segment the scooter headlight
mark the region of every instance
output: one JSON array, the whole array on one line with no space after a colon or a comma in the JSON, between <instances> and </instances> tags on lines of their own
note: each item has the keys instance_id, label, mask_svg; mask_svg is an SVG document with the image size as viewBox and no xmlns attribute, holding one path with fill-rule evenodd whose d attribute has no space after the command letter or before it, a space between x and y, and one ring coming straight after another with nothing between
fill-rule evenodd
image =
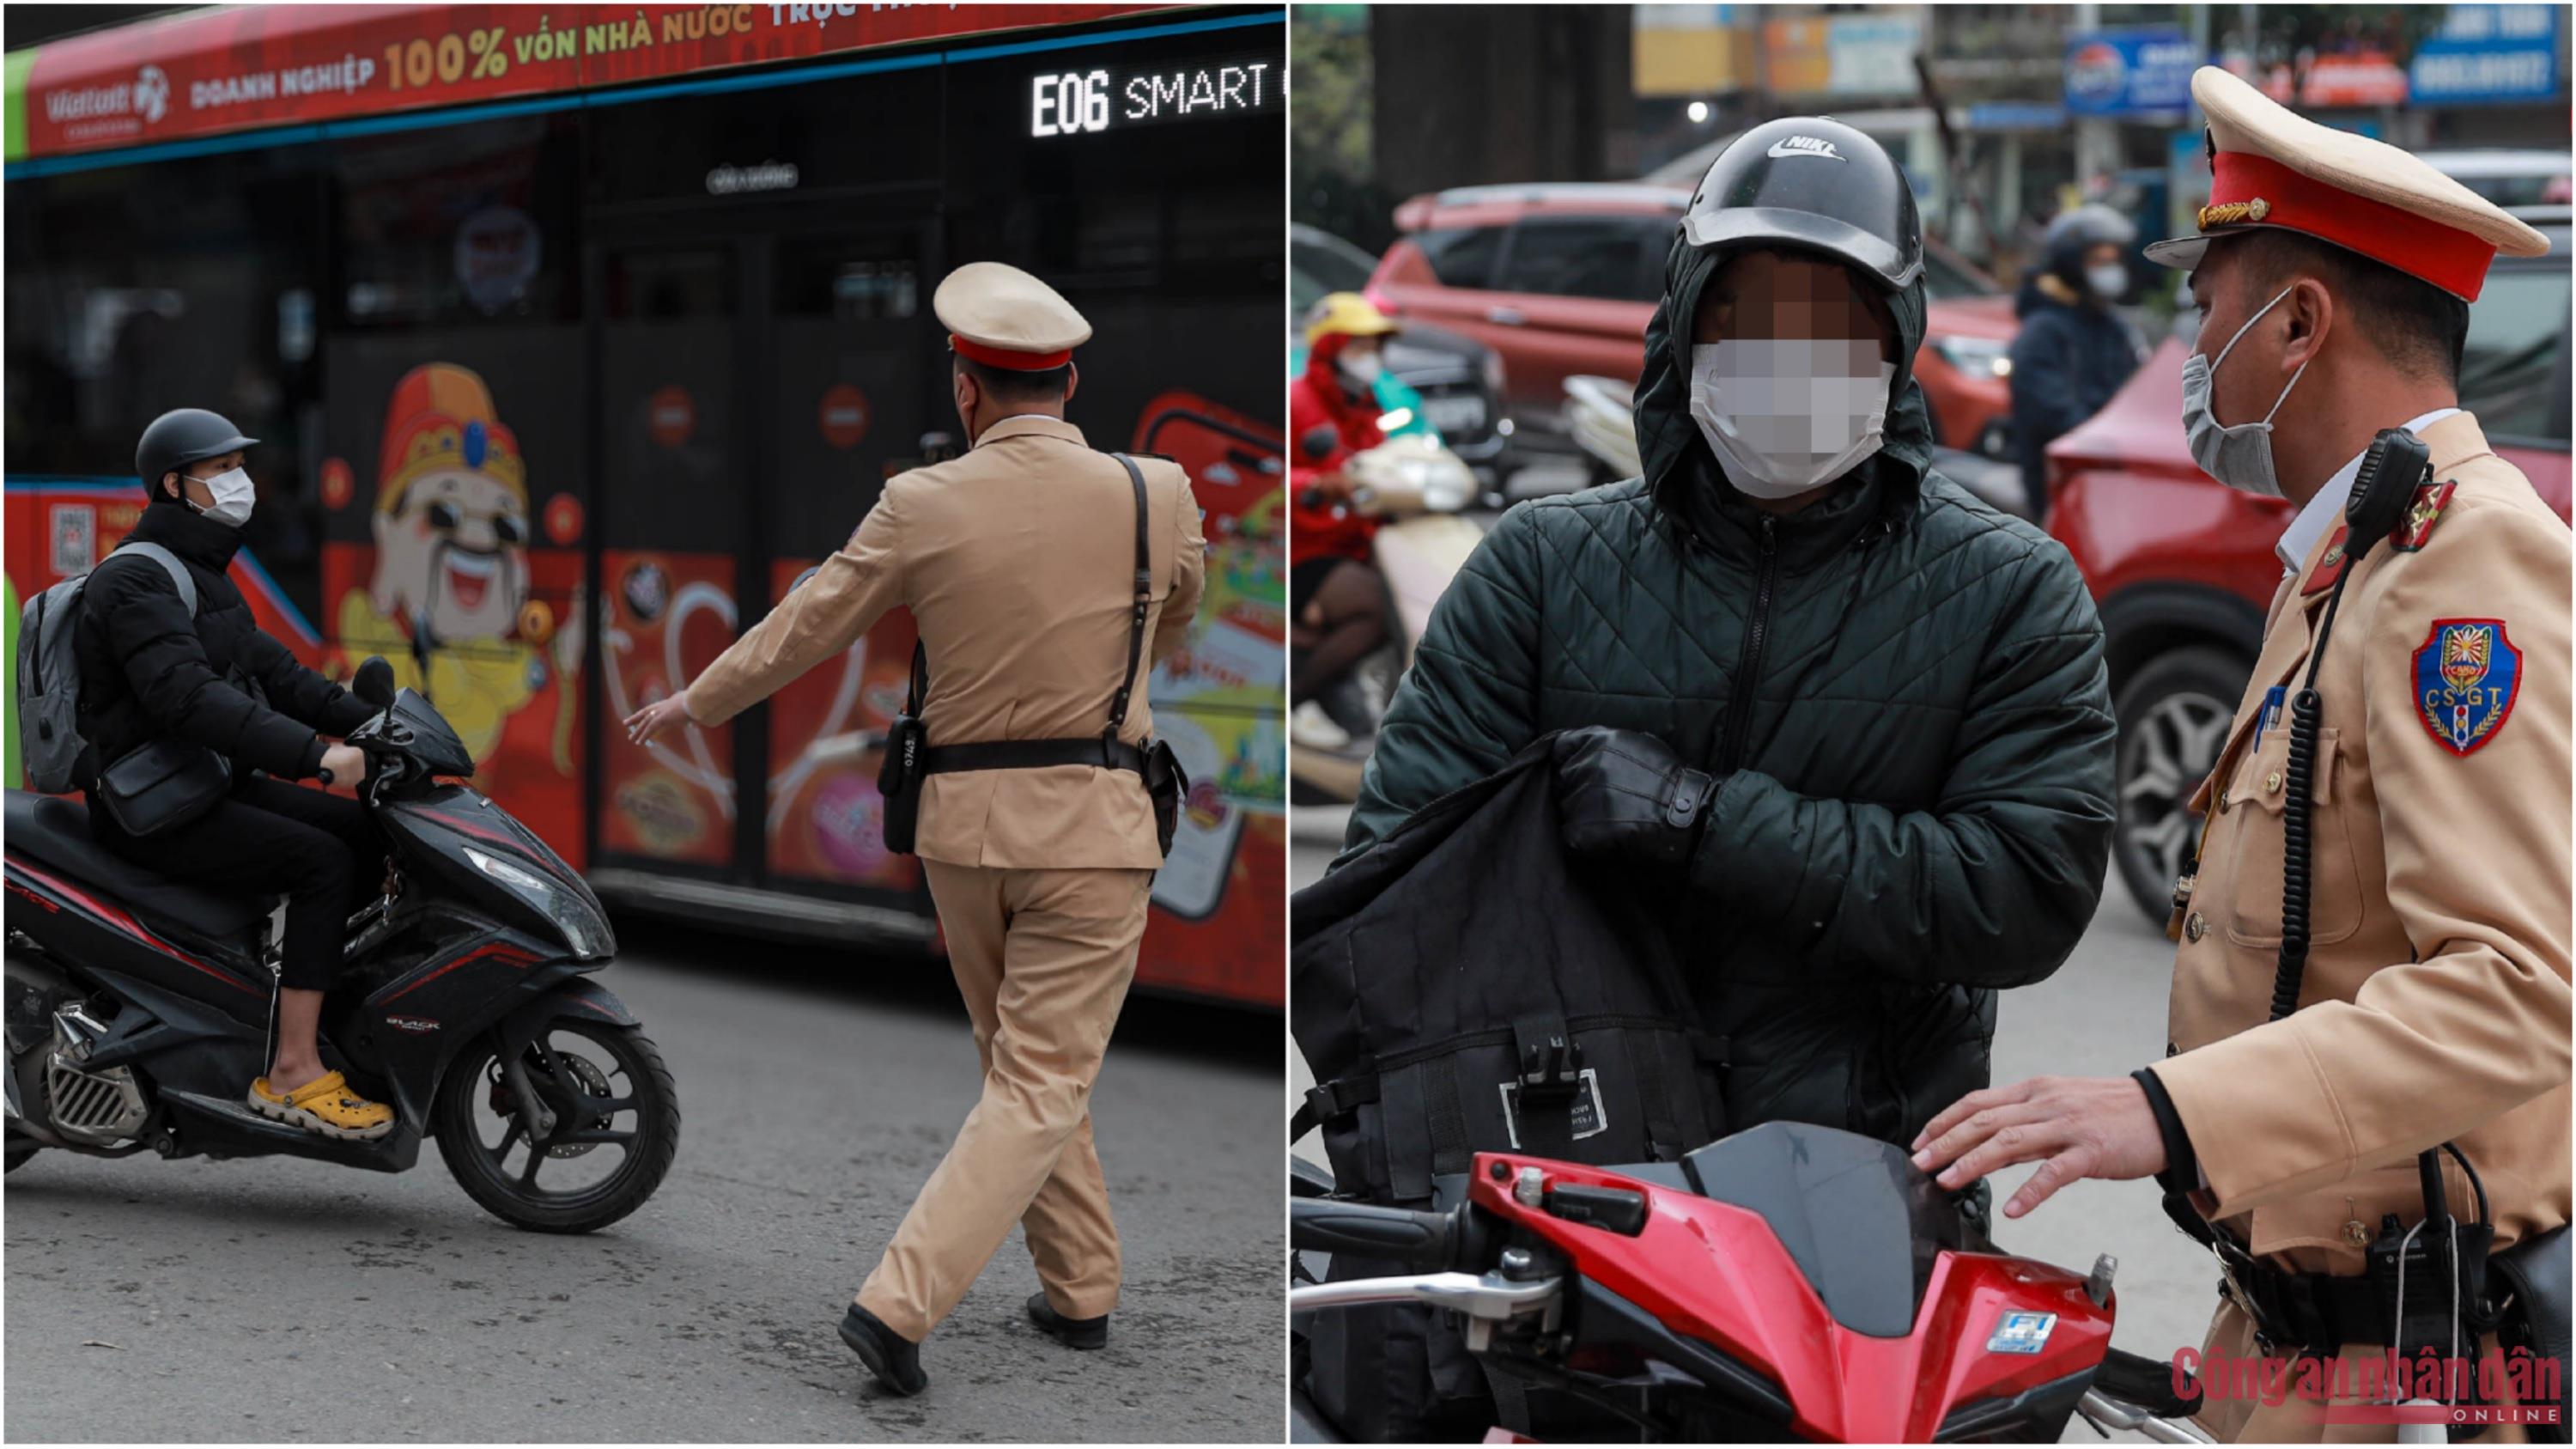
<instances>
[{"instance_id":1,"label":"scooter headlight","mask_svg":"<svg viewBox=\"0 0 2576 1449\"><path fill-rule=\"evenodd\" d=\"M509 887L561 929L575 954L584 958L608 955L614 948L593 929L593 915L586 902L566 899L567 894L549 879L468 845L462 852L476 868Z\"/></svg>"}]
</instances>

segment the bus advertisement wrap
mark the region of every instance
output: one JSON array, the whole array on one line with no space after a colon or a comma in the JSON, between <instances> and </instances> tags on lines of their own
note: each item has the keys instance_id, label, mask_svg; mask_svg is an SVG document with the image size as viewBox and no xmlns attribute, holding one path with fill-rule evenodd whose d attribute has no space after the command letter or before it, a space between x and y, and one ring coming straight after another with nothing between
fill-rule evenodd
<instances>
[{"instance_id":1,"label":"bus advertisement wrap","mask_svg":"<svg viewBox=\"0 0 2576 1449\"><path fill-rule=\"evenodd\" d=\"M260 5L186 13L77 37L37 49L22 79L13 68L9 160L197 137L238 130L556 93L922 41L1103 19L1156 6L1111 3L950 6L830 5Z\"/></svg>"}]
</instances>

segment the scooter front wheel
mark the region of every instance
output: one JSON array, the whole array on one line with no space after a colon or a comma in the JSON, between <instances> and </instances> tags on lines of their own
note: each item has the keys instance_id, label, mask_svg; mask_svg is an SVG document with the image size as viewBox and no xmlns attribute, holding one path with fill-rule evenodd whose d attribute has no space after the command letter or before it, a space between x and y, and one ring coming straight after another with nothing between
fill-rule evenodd
<instances>
[{"instance_id":1,"label":"scooter front wheel","mask_svg":"<svg viewBox=\"0 0 2576 1449\"><path fill-rule=\"evenodd\" d=\"M533 1123L489 1035L478 1039L454 1062L436 1090L430 1115L442 1158L456 1181L480 1206L515 1226L542 1232L577 1233L599 1229L635 1211L658 1188L676 1153L680 1122L674 1081L654 1044L637 1028L566 1017L550 1021L522 1052L519 1064L544 1111Z\"/></svg>"}]
</instances>

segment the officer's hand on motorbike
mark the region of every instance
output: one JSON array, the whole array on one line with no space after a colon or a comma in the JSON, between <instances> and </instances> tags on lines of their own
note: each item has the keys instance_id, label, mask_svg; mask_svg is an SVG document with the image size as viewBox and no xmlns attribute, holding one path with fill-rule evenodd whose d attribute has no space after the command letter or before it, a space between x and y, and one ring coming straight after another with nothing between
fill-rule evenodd
<instances>
[{"instance_id":1,"label":"officer's hand on motorbike","mask_svg":"<svg viewBox=\"0 0 2576 1449\"><path fill-rule=\"evenodd\" d=\"M1647 733L1601 727L1586 727L1561 733L1553 747L1557 794L1564 843L1577 852L1611 854L1672 865L1687 858L1694 846L1716 785L1709 774L1686 766L1661 739Z\"/></svg>"},{"instance_id":2,"label":"officer's hand on motorbike","mask_svg":"<svg viewBox=\"0 0 2576 1449\"><path fill-rule=\"evenodd\" d=\"M343 743L327 746L321 762L321 777L328 788L355 793L366 779L368 767L366 756L357 747Z\"/></svg>"},{"instance_id":3,"label":"officer's hand on motorbike","mask_svg":"<svg viewBox=\"0 0 2576 1449\"><path fill-rule=\"evenodd\" d=\"M2004 1205L2004 1217L2020 1218L2060 1189L2082 1178L2125 1180L2152 1176L2168 1166L2164 1140L2143 1088L2133 1078L2040 1078L1967 1094L1929 1122L1913 1143L1915 1166L1937 1174L1939 1185L1954 1190L2007 1166L2036 1160L2041 1164Z\"/></svg>"},{"instance_id":4,"label":"officer's hand on motorbike","mask_svg":"<svg viewBox=\"0 0 2576 1449\"><path fill-rule=\"evenodd\" d=\"M625 719L624 724L631 742L638 745L649 744L662 730L687 720L685 693L666 697L636 711Z\"/></svg>"}]
</instances>

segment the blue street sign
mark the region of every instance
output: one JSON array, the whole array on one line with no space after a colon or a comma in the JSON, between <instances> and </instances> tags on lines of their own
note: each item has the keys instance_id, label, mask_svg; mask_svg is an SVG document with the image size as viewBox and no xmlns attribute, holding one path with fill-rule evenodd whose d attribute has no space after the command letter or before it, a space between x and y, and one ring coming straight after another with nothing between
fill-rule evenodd
<instances>
[{"instance_id":1,"label":"blue street sign","mask_svg":"<svg viewBox=\"0 0 2576 1449\"><path fill-rule=\"evenodd\" d=\"M2409 68L2410 99L2418 103L2469 104L2548 100L2560 91L2557 56L2560 7L2548 4L2456 5L2449 7L2443 29L2420 45Z\"/></svg>"},{"instance_id":2,"label":"blue street sign","mask_svg":"<svg viewBox=\"0 0 2576 1449\"><path fill-rule=\"evenodd\" d=\"M2064 104L2070 114L2080 116L2124 116L2185 111L2190 105L2189 76L2204 61L2201 51L2178 29L2162 27L2083 32L2068 37L2064 68Z\"/></svg>"}]
</instances>

